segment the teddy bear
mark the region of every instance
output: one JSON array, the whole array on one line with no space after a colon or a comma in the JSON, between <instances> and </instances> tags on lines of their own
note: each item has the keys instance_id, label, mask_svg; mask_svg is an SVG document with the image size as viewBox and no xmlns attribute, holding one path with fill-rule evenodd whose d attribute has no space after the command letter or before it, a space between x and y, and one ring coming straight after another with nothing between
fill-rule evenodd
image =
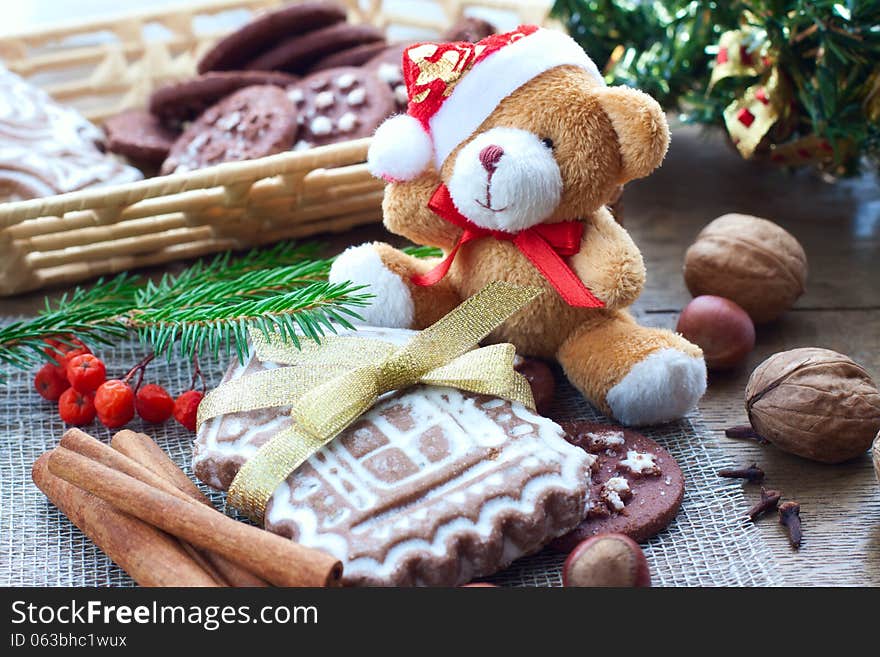
<instances>
[{"instance_id":1,"label":"teddy bear","mask_svg":"<svg viewBox=\"0 0 880 657\"><path fill-rule=\"evenodd\" d=\"M360 314L370 326L424 329L493 280L540 287L546 292L494 332L488 341L514 343L519 354L558 361L570 382L598 409L626 425L655 424L678 419L694 408L706 388L706 367L700 349L672 331L638 325L627 309L642 291L646 274L640 250L605 207L622 183L649 175L663 161L670 138L665 116L656 101L636 89L607 86L594 63L567 34L535 26L521 26L514 31L491 36L476 43L419 43L405 50L402 64L409 101L407 112L386 120L376 131L367 155L370 172L387 180L383 203L384 226L391 232L419 244L441 248L444 258L421 260L379 241L349 248L336 258L329 273L331 282L349 281L368 285L375 298Z\"/></svg>"}]
</instances>

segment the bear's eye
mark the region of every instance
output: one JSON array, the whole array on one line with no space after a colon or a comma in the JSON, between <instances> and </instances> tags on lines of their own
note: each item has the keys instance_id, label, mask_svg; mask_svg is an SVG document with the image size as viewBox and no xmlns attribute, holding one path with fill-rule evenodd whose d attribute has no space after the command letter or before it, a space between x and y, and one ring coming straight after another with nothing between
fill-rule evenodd
<instances>
[{"instance_id":1,"label":"bear's eye","mask_svg":"<svg viewBox=\"0 0 880 657\"><path fill-rule=\"evenodd\" d=\"M553 140L547 137L545 137L541 139L541 141L548 149L554 149L554 144Z\"/></svg>"}]
</instances>

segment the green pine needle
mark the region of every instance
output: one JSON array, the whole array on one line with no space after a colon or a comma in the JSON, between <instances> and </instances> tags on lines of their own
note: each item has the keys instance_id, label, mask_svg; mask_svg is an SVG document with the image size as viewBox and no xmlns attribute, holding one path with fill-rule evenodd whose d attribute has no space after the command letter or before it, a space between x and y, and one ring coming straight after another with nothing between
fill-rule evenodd
<instances>
[{"instance_id":1,"label":"green pine needle","mask_svg":"<svg viewBox=\"0 0 880 657\"><path fill-rule=\"evenodd\" d=\"M78 287L47 306L37 317L0 326L0 367L31 369L46 360L46 340L78 338L89 344L110 344L134 332L146 349L171 358L175 353L187 357L235 353L242 362L247 356L249 330L276 332L298 346L302 337L316 340L340 327L352 328L351 320L360 318L357 313L372 297L367 288L349 283L331 284L326 280L333 260L317 258L322 248L319 244L282 243L267 249L256 249L238 258L227 252L210 259L199 260L176 274L166 274L156 282L123 273L109 280L100 280L90 287ZM410 247L404 251L416 257L438 257L443 252L431 247Z\"/></svg>"}]
</instances>

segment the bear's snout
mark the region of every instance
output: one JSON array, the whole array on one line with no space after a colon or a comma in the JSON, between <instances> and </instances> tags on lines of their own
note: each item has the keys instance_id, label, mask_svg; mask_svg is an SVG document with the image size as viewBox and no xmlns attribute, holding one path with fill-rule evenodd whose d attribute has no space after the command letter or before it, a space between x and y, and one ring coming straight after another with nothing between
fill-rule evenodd
<instances>
[{"instance_id":1,"label":"bear's snout","mask_svg":"<svg viewBox=\"0 0 880 657\"><path fill-rule=\"evenodd\" d=\"M460 149L455 156L447 186L456 208L473 223L485 228L510 232L518 232L542 222L554 212L560 201L563 186L560 171L547 140L529 131L516 128L496 127L479 134Z\"/></svg>"}]
</instances>

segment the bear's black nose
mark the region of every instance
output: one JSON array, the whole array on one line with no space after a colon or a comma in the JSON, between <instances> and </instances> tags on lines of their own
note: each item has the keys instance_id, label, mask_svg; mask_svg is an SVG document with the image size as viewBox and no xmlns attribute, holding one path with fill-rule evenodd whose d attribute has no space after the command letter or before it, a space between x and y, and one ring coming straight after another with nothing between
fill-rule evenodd
<instances>
[{"instance_id":1,"label":"bear's black nose","mask_svg":"<svg viewBox=\"0 0 880 657\"><path fill-rule=\"evenodd\" d=\"M479 152L479 159L482 165L489 173L493 173L496 169L499 161L504 153L503 147L496 145L488 145Z\"/></svg>"}]
</instances>

